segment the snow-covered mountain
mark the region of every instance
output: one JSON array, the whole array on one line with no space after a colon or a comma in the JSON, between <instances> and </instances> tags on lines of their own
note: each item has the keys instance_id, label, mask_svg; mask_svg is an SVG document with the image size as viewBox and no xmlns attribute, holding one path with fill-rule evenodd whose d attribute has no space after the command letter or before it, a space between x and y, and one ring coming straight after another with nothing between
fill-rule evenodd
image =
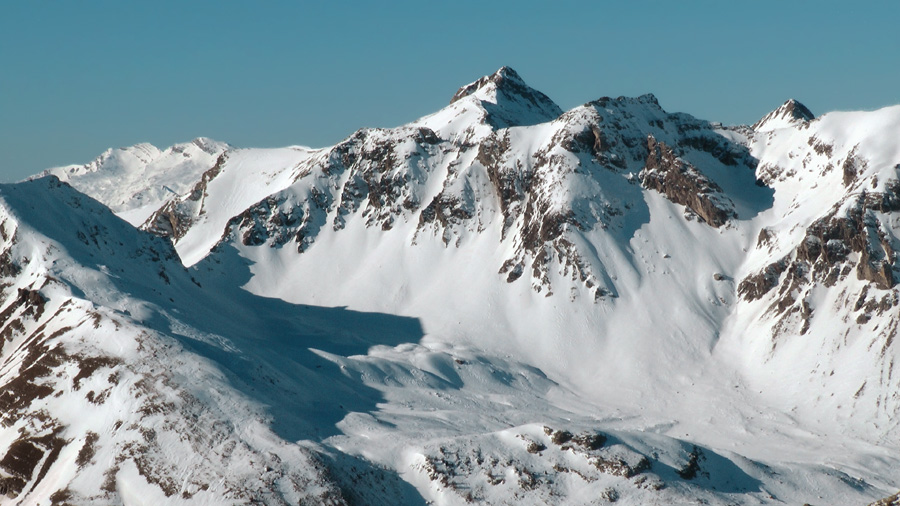
<instances>
[{"instance_id":1,"label":"snow-covered mountain","mask_svg":"<svg viewBox=\"0 0 900 506\"><path fill-rule=\"evenodd\" d=\"M134 224L140 224L165 201L188 190L229 146L206 138L198 138L188 143L180 144L161 150L152 145L145 143L129 147L108 150L86 165L73 165L49 169L34 177L56 176L63 181L103 202L121 217Z\"/></svg>"},{"instance_id":2,"label":"snow-covered mountain","mask_svg":"<svg viewBox=\"0 0 900 506\"><path fill-rule=\"evenodd\" d=\"M565 112L506 66L458 90L447 108L396 129L361 129L334 147L239 150L204 138L162 151L147 144L108 152L88 165L51 169L35 180L1 187L4 295L0 316L4 416L0 426L0 486L14 504L248 504L514 504L867 504L900 489L896 345L900 241L900 108L817 116L792 99L752 126L730 127L663 110L653 96L601 98Z\"/></svg>"}]
</instances>

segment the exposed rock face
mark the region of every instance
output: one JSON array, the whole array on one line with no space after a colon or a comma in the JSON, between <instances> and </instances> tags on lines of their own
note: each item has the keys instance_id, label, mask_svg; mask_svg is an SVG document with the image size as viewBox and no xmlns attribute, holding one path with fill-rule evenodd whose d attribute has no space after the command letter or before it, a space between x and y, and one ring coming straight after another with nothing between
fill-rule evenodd
<instances>
[{"instance_id":1,"label":"exposed rock face","mask_svg":"<svg viewBox=\"0 0 900 506\"><path fill-rule=\"evenodd\" d=\"M203 201L207 194L207 186L219 173L227 158L227 152L221 154L213 167L203 173L200 179L185 197L168 201L164 206L149 217L141 228L162 237L170 237L173 243L181 239L190 228L195 219L204 213Z\"/></svg>"},{"instance_id":2,"label":"exposed rock face","mask_svg":"<svg viewBox=\"0 0 900 506\"><path fill-rule=\"evenodd\" d=\"M757 300L761 298L778 285L780 277L787 267L785 260L780 260L769 265L760 272L746 277L738 286L738 294L742 296L746 300L750 301Z\"/></svg>"},{"instance_id":3,"label":"exposed rock face","mask_svg":"<svg viewBox=\"0 0 900 506\"><path fill-rule=\"evenodd\" d=\"M642 185L663 194L673 202L683 205L698 216L706 223L714 227L719 227L725 224L729 219L736 218L731 201L723 194L722 189L692 166L677 157L673 149L664 143L658 143L651 134L647 140L648 155L645 168L640 174Z\"/></svg>"},{"instance_id":4,"label":"exposed rock face","mask_svg":"<svg viewBox=\"0 0 900 506\"><path fill-rule=\"evenodd\" d=\"M780 287L769 310L780 317L782 322L790 315L799 314L802 318L801 335L808 328L811 312L806 298L816 284L830 288L854 272L857 279L868 282L873 289L883 292L896 287L900 265L897 253L898 240L887 223L886 215L900 209L897 191L897 181L889 184L887 191L852 195L834 207L830 213L814 221L806 230L805 237L791 254L770 264L761 271L746 277L738 286L738 292L746 301L760 300L776 287ZM867 321L874 311L881 314L897 305L898 297L891 293L884 295L868 294L868 290L861 294L853 310L860 312L860 318ZM758 248L766 245L765 234L761 232ZM793 327L781 326L785 331Z\"/></svg>"},{"instance_id":5,"label":"exposed rock face","mask_svg":"<svg viewBox=\"0 0 900 506\"><path fill-rule=\"evenodd\" d=\"M875 502L870 504L869 506L900 506L900 493L898 493Z\"/></svg>"},{"instance_id":6,"label":"exposed rock face","mask_svg":"<svg viewBox=\"0 0 900 506\"><path fill-rule=\"evenodd\" d=\"M844 187L850 187L857 179L858 175L866 170L866 163L864 159L858 158L855 147L846 157L841 165Z\"/></svg>"},{"instance_id":7,"label":"exposed rock face","mask_svg":"<svg viewBox=\"0 0 900 506\"><path fill-rule=\"evenodd\" d=\"M293 190L274 194L252 206L228 223L228 230L239 231L241 240L246 245L268 244L280 248L292 240L300 253L312 244L331 216L330 228L335 232L344 228L347 219L357 214L362 216L367 226L389 231L397 221L407 222L413 219L413 212L422 207L423 186L429 173L434 170L433 161L446 147L432 130L420 128L402 128L397 131L378 129L361 130L325 153L306 162L300 172L303 184L298 183Z\"/></svg>"}]
</instances>

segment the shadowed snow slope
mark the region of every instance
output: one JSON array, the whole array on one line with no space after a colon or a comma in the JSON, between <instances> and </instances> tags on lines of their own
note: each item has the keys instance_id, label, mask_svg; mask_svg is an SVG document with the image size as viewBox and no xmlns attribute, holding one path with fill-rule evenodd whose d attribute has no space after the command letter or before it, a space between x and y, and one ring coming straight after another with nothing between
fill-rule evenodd
<instances>
[{"instance_id":1,"label":"shadowed snow slope","mask_svg":"<svg viewBox=\"0 0 900 506\"><path fill-rule=\"evenodd\" d=\"M464 504L598 504L868 504L900 487L897 429L900 385L892 370L898 351L900 108L814 116L791 99L751 127L726 127L662 109L654 96L601 98L565 112L506 67L459 90L445 109L397 129L363 129L329 148L235 149L207 140L180 165L146 145L107 154L87 169L67 169L67 180L143 230L118 219L108 209L51 176L2 188L4 300L0 320L4 343L0 376L9 408L0 431L0 478L17 502L130 503L153 495L155 503ZM109 192L103 184L122 171L148 174Z\"/></svg>"}]
</instances>

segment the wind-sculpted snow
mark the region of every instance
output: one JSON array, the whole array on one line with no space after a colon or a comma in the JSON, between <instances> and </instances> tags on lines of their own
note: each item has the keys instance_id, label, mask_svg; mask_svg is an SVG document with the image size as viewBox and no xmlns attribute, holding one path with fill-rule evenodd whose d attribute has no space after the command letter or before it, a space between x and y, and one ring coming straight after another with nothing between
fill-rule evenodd
<instances>
[{"instance_id":1,"label":"wind-sculpted snow","mask_svg":"<svg viewBox=\"0 0 900 506\"><path fill-rule=\"evenodd\" d=\"M0 490L17 503L130 504L138 498L155 503L376 504L870 504L890 504L900 483L897 435L900 383L896 374L900 235L900 108L819 116L792 99L751 126L726 127L662 109L654 96L602 98L564 112L507 67L460 88L443 110L398 128L365 128L329 148L232 149L222 145L182 164L155 162L170 156L141 145L104 157L142 162L99 162L65 177L135 224L137 195L155 195L137 230L91 199L51 177L2 188L0 334L3 340L0 400ZM153 180L126 179L114 193L102 186L127 166Z\"/></svg>"}]
</instances>

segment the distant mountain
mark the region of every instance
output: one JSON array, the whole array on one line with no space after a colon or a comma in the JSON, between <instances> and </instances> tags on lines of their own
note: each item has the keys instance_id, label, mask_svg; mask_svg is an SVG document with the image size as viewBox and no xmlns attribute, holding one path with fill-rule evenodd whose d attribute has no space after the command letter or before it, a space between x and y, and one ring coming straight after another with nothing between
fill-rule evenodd
<instances>
[{"instance_id":1,"label":"distant mountain","mask_svg":"<svg viewBox=\"0 0 900 506\"><path fill-rule=\"evenodd\" d=\"M204 138L162 150L146 144L109 151L88 165L51 169L30 182L0 186L2 304L0 372L0 488L14 504L465 504L869 504L900 489L898 344L900 252L900 106L869 112L814 114L792 99L751 126L727 127L663 109L653 95L598 99L565 112L506 66L458 90L443 110L398 128L361 130L328 148L238 149Z\"/></svg>"},{"instance_id":2,"label":"distant mountain","mask_svg":"<svg viewBox=\"0 0 900 506\"><path fill-rule=\"evenodd\" d=\"M152 211L174 194L184 193L194 182L230 146L205 138L198 138L189 143L175 145L163 151L147 143L128 147L108 150L87 165L74 165L49 169L34 177L53 175L98 199L128 221L135 223L143 222Z\"/></svg>"}]
</instances>

